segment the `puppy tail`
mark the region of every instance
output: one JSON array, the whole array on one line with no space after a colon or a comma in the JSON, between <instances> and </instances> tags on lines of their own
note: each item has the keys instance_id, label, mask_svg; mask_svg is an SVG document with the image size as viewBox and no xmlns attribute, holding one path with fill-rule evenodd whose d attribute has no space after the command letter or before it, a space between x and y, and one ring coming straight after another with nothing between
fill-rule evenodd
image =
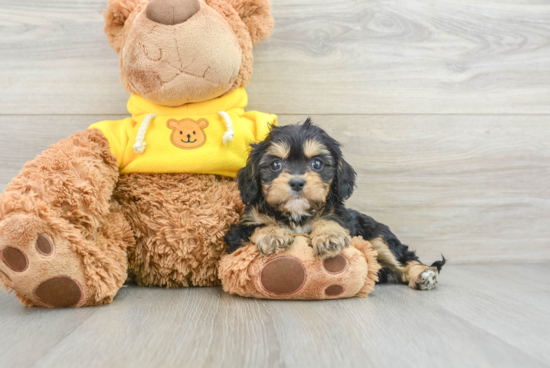
<instances>
[{"instance_id":1,"label":"puppy tail","mask_svg":"<svg viewBox=\"0 0 550 368\"><path fill-rule=\"evenodd\" d=\"M440 273L442 268L446 263L446 260L444 256L442 254L442 259L441 261L437 261L433 263L430 267L436 267L438 271L438 273Z\"/></svg>"}]
</instances>

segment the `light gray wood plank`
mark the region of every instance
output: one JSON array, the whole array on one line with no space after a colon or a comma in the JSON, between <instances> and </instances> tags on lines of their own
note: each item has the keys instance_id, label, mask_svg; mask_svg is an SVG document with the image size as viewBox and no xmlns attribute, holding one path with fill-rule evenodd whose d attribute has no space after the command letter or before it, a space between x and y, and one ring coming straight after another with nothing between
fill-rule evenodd
<instances>
[{"instance_id":1,"label":"light gray wood plank","mask_svg":"<svg viewBox=\"0 0 550 368\"><path fill-rule=\"evenodd\" d=\"M0 149L0 191L3 191L12 178L16 176L27 161L31 160L52 145L78 131L84 130L92 124L104 120L111 120L122 119L128 116L128 115L75 115L71 116L61 115L37 116L32 115L14 116L0 115Z\"/></svg>"},{"instance_id":2,"label":"light gray wood plank","mask_svg":"<svg viewBox=\"0 0 550 368\"><path fill-rule=\"evenodd\" d=\"M5 367L30 367L40 362L58 344L66 338L74 338L74 332L99 309L87 308L68 310L47 310L40 308L24 308L13 295L0 291L0 348L0 366Z\"/></svg>"},{"instance_id":3,"label":"light gray wood plank","mask_svg":"<svg viewBox=\"0 0 550 368\"><path fill-rule=\"evenodd\" d=\"M548 116L372 116L313 116L315 121L343 144L345 156L358 172L357 189L347 205L368 214L388 225L407 244L418 251L422 260L430 264L442 254L455 263L520 261L525 262L537 262L550 259L550 227L546 224L550 214L550 142L548 138ZM0 138L0 191L4 188L26 162L57 141L99 120L124 118L124 116L76 116L0 116L0 128L4 133ZM282 125L303 121L307 116L282 115L280 119Z\"/></svg>"},{"instance_id":4,"label":"light gray wood plank","mask_svg":"<svg viewBox=\"0 0 550 368\"><path fill-rule=\"evenodd\" d=\"M458 367L472 366L481 367L547 367L547 335L549 317L538 308L546 302L544 294L521 287L540 276L542 281L550 275L550 265L494 265L448 266L442 274L438 288L429 292L413 291L402 285L379 285L369 298L318 302L253 300L224 294L219 288L170 289L129 287L122 290L111 305L77 310L62 310L26 309L18 304L12 296L0 293L0 315L2 366L9 367L21 366L60 367L70 366L195 367L332 367L336 366L417 367L435 366ZM515 275L509 278L494 277L490 275ZM549 288L539 282L539 292Z\"/></svg>"},{"instance_id":5,"label":"light gray wood plank","mask_svg":"<svg viewBox=\"0 0 550 368\"><path fill-rule=\"evenodd\" d=\"M507 343L518 348L546 364L550 361L550 287L546 281L550 276L550 265L546 264L540 265L516 264L502 265L495 267L480 265L466 265L460 268L452 267L442 273L441 278L443 283L447 280L446 287L441 289L439 294L429 294L424 296L430 303L439 305L459 317L480 328ZM531 336L526 340L526 332ZM538 339L541 343L532 343ZM413 295L416 299L421 296Z\"/></svg>"},{"instance_id":6,"label":"light gray wood plank","mask_svg":"<svg viewBox=\"0 0 550 368\"><path fill-rule=\"evenodd\" d=\"M358 173L356 193L346 202L349 206L363 212L388 225L405 243L416 249L424 262L431 262L443 254L454 262L464 263L505 261L536 262L550 259L550 228L547 223L550 213L550 147L547 116L462 116L458 115L436 116L313 116L314 120L343 145L346 157ZM303 120L304 116L286 116L281 119L283 123L292 123Z\"/></svg>"},{"instance_id":7,"label":"light gray wood plank","mask_svg":"<svg viewBox=\"0 0 550 368\"><path fill-rule=\"evenodd\" d=\"M273 0L273 11L276 23L271 40L255 49L255 75L249 88L251 107L268 112L305 114L474 113L525 114L550 113L550 10L546 0L510 1L443 0L435 1L346 0L340 1L312 0ZM118 78L118 57L108 46L102 32L103 22L101 14L107 0L59 0L52 2L33 0L12 1L2 0L0 4L0 113L8 114L124 114L127 97Z\"/></svg>"}]
</instances>

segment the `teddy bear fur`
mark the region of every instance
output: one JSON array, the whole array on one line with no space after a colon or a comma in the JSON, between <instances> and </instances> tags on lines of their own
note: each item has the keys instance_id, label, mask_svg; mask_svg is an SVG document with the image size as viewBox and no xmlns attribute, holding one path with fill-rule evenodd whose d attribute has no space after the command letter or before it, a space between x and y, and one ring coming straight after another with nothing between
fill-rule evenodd
<instances>
[{"instance_id":1,"label":"teddy bear fur","mask_svg":"<svg viewBox=\"0 0 550 368\"><path fill-rule=\"evenodd\" d=\"M175 287L219 285L218 268L219 258L226 248L223 237L231 225L237 223L244 209L236 183L233 178L199 174L119 174L116 157L110 152L108 141L98 129L80 132L52 146L26 165L0 196L0 281L5 289L14 291L17 298L26 306L59 307L73 307L109 304L129 275L134 276L139 285ZM252 75L252 46L268 36L273 24L268 0L206 0L205 14L199 16L217 24L220 30L238 41L240 66L227 85L205 88L200 99L220 96L247 85ZM150 0L110 0L104 13L106 34L110 45L120 54L122 83L128 92L137 94L136 86L149 77L129 74L122 50L129 46L126 41L141 31L134 24ZM166 106L195 101L192 89L202 90L195 80L182 72L179 92L173 85L164 89L165 81L146 90L142 97L162 98ZM151 66L153 74L166 73L167 63L162 62ZM194 41L198 46L201 35L191 32ZM159 41L168 36L159 31Z\"/></svg>"}]
</instances>

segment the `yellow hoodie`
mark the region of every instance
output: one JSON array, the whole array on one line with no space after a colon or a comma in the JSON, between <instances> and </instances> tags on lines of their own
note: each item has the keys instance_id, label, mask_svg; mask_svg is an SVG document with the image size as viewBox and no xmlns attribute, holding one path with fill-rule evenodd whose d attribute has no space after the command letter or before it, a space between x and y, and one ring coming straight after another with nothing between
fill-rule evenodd
<instances>
[{"instance_id":1,"label":"yellow hoodie","mask_svg":"<svg viewBox=\"0 0 550 368\"><path fill-rule=\"evenodd\" d=\"M277 125L277 116L254 111L244 112L248 99L244 88L240 88L224 96L210 101L189 104L179 107L169 107L155 104L133 94L128 103L128 110L133 117L117 121L104 121L91 125L89 129L99 129L109 141L111 153L116 156L119 169L122 174L131 173L196 173L221 175L235 177L239 169L245 166L249 151L249 144L262 141L270 131L270 125Z\"/></svg>"}]
</instances>

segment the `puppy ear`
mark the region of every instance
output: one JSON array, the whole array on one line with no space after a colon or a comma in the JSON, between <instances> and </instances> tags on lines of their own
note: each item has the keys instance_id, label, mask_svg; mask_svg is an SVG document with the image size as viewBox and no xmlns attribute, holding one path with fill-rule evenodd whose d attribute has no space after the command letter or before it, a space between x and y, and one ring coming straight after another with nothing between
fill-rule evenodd
<instances>
[{"instance_id":1,"label":"puppy ear","mask_svg":"<svg viewBox=\"0 0 550 368\"><path fill-rule=\"evenodd\" d=\"M249 205L255 201L259 196L259 180L258 176L257 167L249 160L246 166L239 170L237 178L238 178L238 185L240 192L241 198L244 204Z\"/></svg>"},{"instance_id":2,"label":"puppy ear","mask_svg":"<svg viewBox=\"0 0 550 368\"><path fill-rule=\"evenodd\" d=\"M238 185L243 203L249 205L258 200L261 196L261 180L259 170L261 159L268 146L272 143L267 139L257 144L251 144L251 151L246 166L239 171L237 177L238 181Z\"/></svg>"},{"instance_id":3,"label":"puppy ear","mask_svg":"<svg viewBox=\"0 0 550 368\"><path fill-rule=\"evenodd\" d=\"M104 10L103 15L105 23L104 32L107 37L110 46L118 53L119 53L124 43L124 27L131 13L139 6L145 4L145 0L109 0L107 8Z\"/></svg>"},{"instance_id":4,"label":"puppy ear","mask_svg":"<svg viewBox=\"0 0 550 368\"><path fill-rule=\"evenodd\" d=\"M339 164L337 170L336 177L334 183L334 189L339 198L343 201L349 198L352 194L354 190L355 184L356 173L352 167L352 166L342 159Z\"/></svg>"},{"instance_id":5,"label":"puppy ear","mask_svg":"<svg viewBox=\"0 0 550 368\"><path fill-rule=\"evenodd\" d=\"M271 5L269 0L226 0L237 12L242 20L246 25L249 31L253 45L254 45L268 38L272 29L274 24L274 20L271 14Z\"/></svg>"}]
</instances>

